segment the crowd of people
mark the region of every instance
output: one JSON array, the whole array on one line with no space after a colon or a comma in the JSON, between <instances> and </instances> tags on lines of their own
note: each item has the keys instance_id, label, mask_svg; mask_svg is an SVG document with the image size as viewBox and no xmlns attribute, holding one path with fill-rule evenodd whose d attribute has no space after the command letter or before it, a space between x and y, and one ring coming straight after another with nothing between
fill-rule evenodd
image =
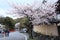
<instances>
[{"instance_id":1,"label":"crowd of people","mask_svg":"<svg viewBox=\"0 0 60 40\"><path fill-rule=\"evenodd\" d=\"M6 36L9 36L9 30L5 29L1 29L0 32L2 34Z\"/></svg>"}]
</instances>

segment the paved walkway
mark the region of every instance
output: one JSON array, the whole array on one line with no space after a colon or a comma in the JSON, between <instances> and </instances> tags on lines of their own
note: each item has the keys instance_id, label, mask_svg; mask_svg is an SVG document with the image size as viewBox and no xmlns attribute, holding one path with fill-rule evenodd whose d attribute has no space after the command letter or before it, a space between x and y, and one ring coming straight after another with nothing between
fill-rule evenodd
<instances>
[{"instance_id":1,"label":"paved walkway","mask_svg":"<svg viewBox=\"0 0 60 40\"><path fill-rule=\"evenodd\" d=\"M9 35L9 37L1 37L0 40L27 40L28 36L27 36L24 34L20 33L17 31L13 32L12 31Z\"/></svg>"}]
</instances>

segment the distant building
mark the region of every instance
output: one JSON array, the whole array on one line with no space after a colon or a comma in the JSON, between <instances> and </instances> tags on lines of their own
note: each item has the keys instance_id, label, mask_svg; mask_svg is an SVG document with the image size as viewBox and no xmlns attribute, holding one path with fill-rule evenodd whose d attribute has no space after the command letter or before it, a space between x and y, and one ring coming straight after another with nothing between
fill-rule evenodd
<instances>
[{"instance_id":1,"label":"distant building","mask_svg":"<svg viewBox=\"0 0 60 40\"><path fill-rule=\"evenodd\" d=\"M19 30L20 24L21 23L16 23L15 25L15 29L18 30Z\"/></svg>"},{"instance_id":2,"label":"distant building","mask_svg":"<svg viewBox=\"0 0 60 40\"><path fill-rule=\"evenodd\" d=\"M5 25L0 24L0 31L4 31L2 30L5 29Z\"/></svg>"}]
</instances>

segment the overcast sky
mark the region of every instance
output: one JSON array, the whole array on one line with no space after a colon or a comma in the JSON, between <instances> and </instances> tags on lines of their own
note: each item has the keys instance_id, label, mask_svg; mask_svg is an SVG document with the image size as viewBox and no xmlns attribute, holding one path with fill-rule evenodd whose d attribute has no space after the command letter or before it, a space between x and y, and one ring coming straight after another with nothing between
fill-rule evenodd
<instances>
[{"instance_id":1,"label":"overcast sky","mask_svg":"<svg viewBox=\"0 0 60 40\"><path fill-rule=\"evenodd\" d=\"M14 3L17 4L15 3L22 5L31 4L32 5L35 1L36 3L40 2L40 3L44 0L0 0L0 16L7 16L14 17L11 15L6 14L6 11L10 9L11 9L10 3ZM58 0L48 0L49 3L54 3ZM14 18L16 18L15 16Z\"/></svg>"}]
</instances>

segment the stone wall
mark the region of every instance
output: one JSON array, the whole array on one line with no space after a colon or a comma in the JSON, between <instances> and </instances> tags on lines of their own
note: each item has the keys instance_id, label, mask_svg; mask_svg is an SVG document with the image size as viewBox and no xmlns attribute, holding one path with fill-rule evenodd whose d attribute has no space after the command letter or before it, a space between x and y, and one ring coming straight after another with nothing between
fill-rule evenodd
<instances>
[{"instance_id":1,"label":"stone wall","mask_svg":"<svg viewBox=\"0 0 60 40\"><path fill-rule=\"evenodd\" d=\"M33 32L33 36L34 40L60 40L60 36L53 36L45 35L38 33Z\"/></svg>"},{"instance_id":2,"label":"stone wall","mask_svg":"<svg viewBox=\"0 0 60 40\"><path fill-rule=\"evenodd\" d=\"M40 26L34 25L33 30L35 32L40 33L46 35L54 36L58 36L58 33L57 26L54 24L50 25L38 25Z\"/></svg>"}]
</instances>

